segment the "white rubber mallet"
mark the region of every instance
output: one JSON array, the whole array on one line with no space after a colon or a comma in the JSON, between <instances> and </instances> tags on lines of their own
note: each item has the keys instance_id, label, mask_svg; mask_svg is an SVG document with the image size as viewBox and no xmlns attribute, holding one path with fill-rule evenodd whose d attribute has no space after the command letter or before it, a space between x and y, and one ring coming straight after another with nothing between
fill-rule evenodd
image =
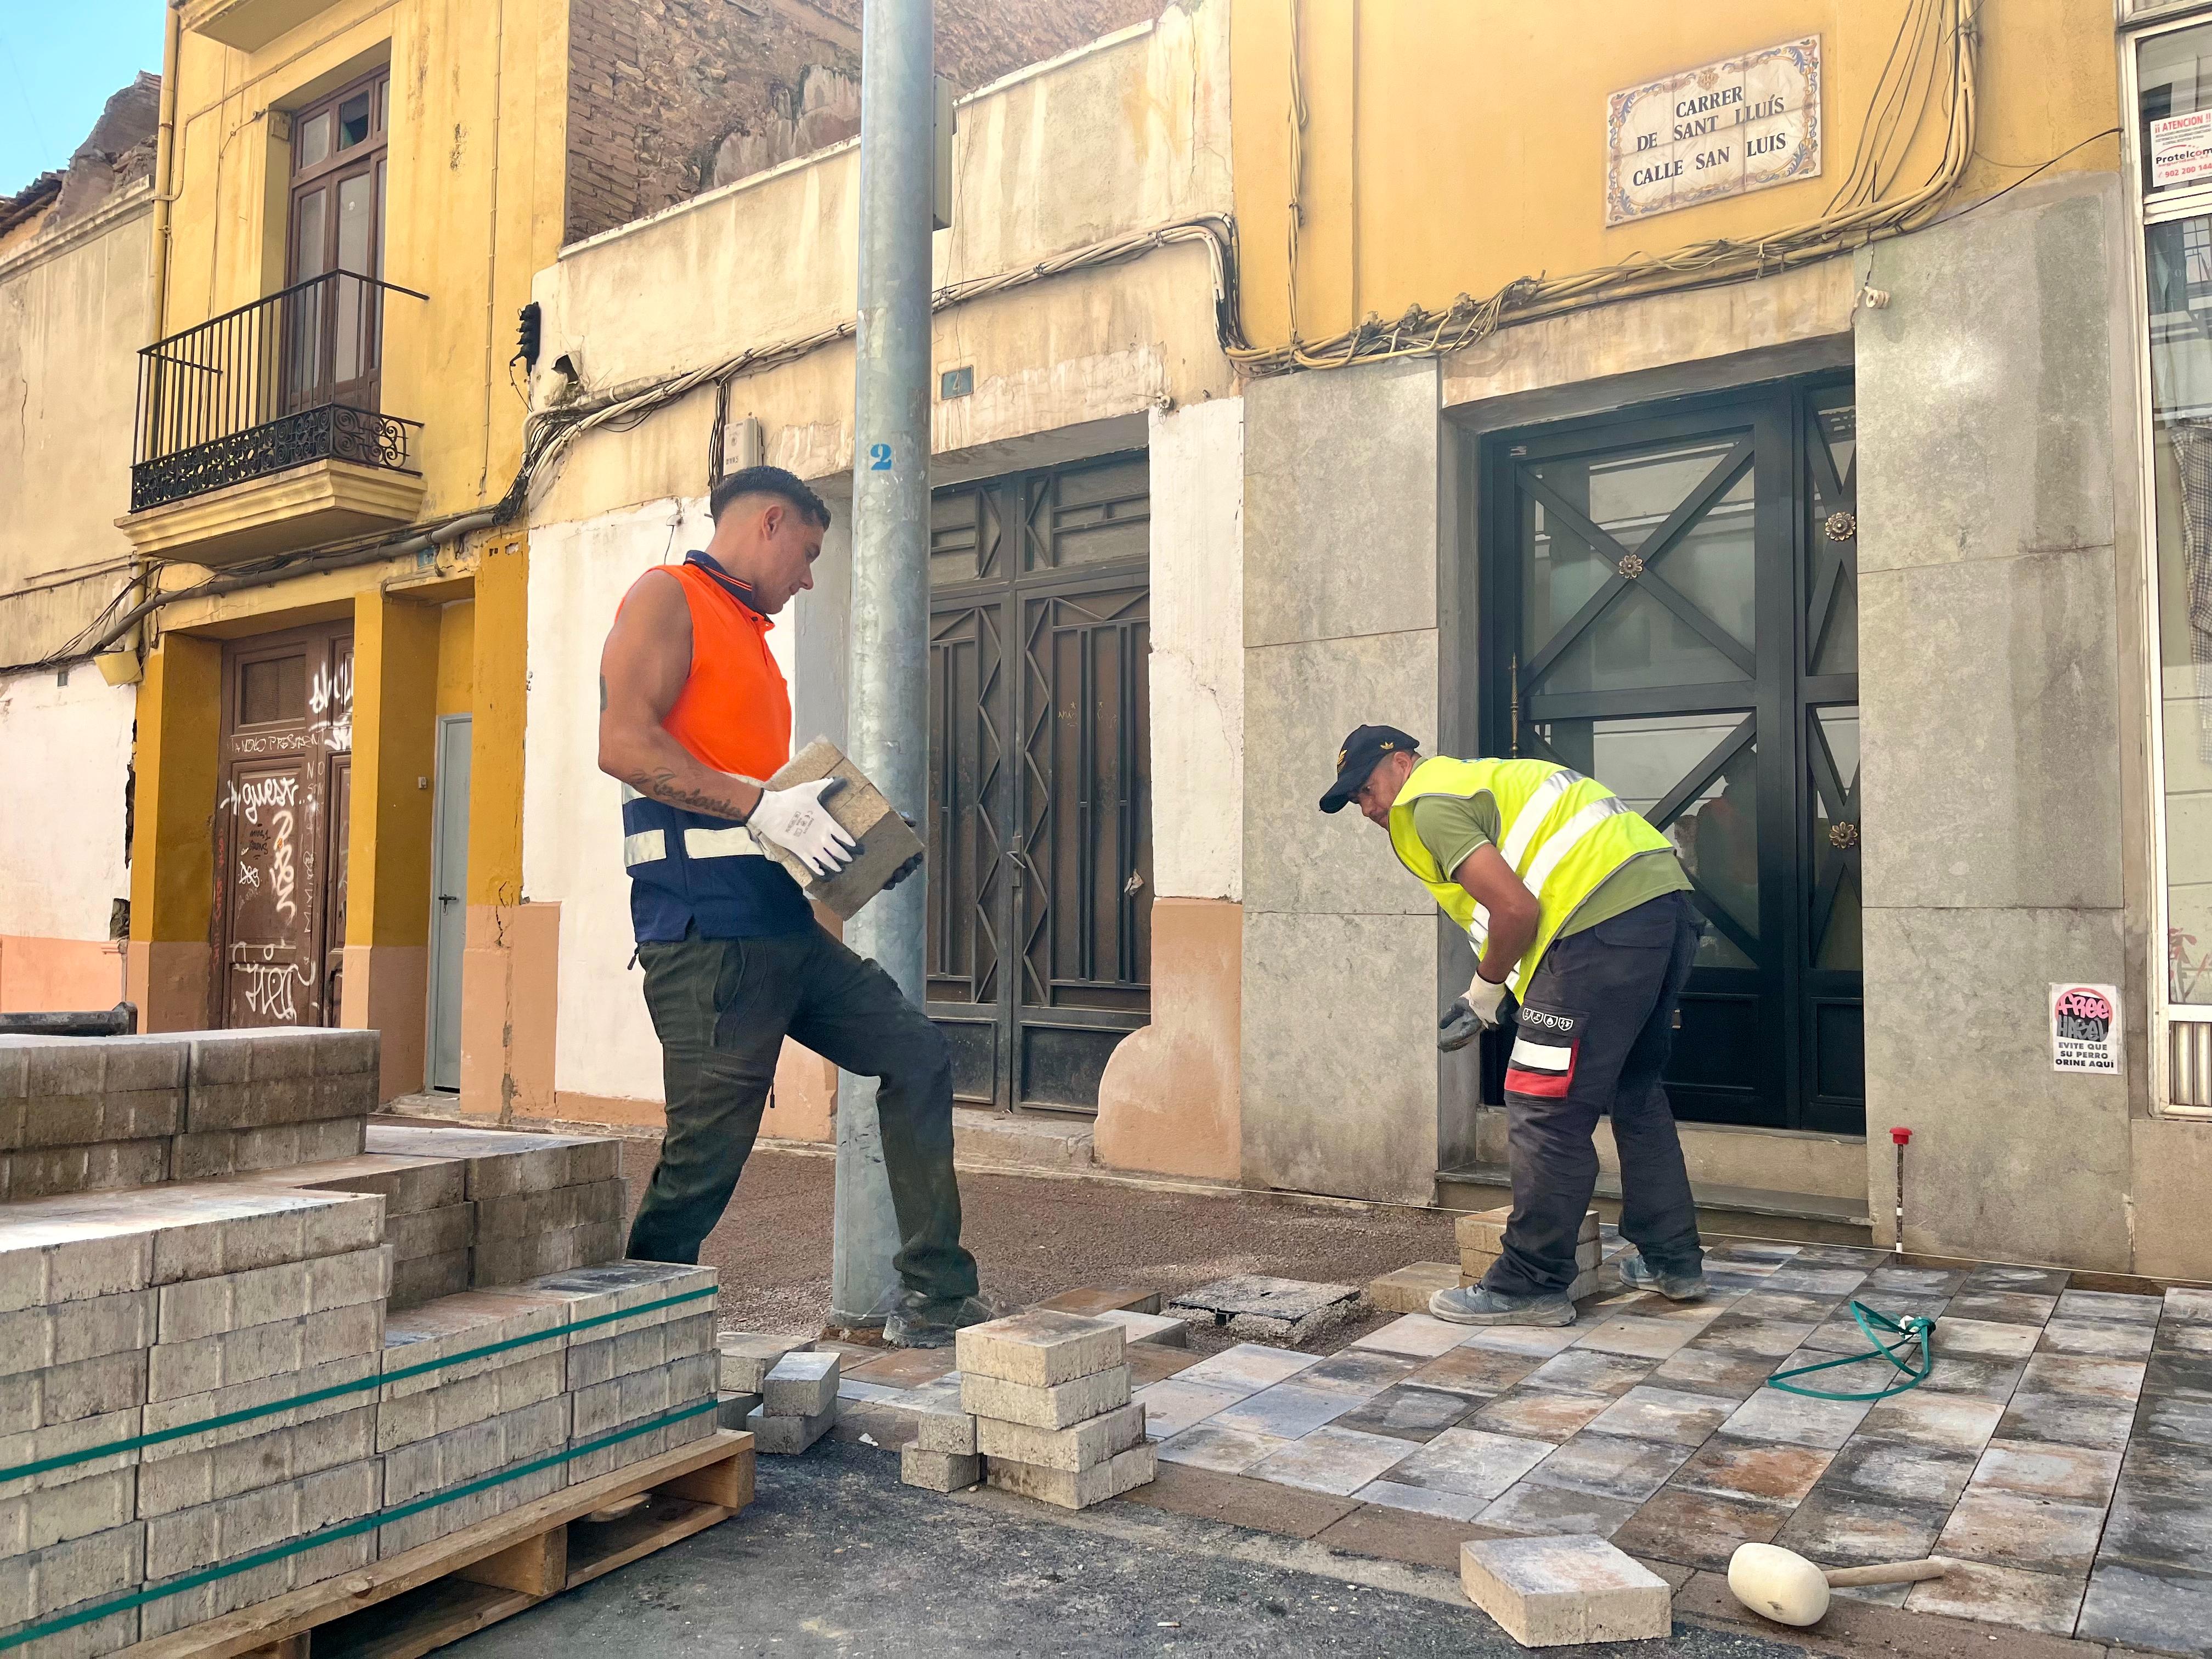
<instances>
[{"instance_id":1,"label":"white rubber mallet","mask_svg":"<svg viewBox=\"0 0 2212 1659\"><path fill-rule=\"evenodd\" d=\"M1917 1582L1942 1577L1946 1564L1932 1559L1826 1571L1790 1550L1770 1544L1744 1543L1732 1555L1728 1573L1729 1588L1742 1606L1763 1617L1786 1626L1806 1626L1818 1622L1829 1609L1831 1588Z\"/></svg>"}]
</instances>

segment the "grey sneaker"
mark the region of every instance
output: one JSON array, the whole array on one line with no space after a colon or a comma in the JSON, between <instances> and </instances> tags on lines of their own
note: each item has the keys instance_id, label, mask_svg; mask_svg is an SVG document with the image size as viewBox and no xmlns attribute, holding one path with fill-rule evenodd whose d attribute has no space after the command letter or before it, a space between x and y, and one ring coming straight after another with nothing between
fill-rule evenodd
<instances>
[{"instance_id":1,"label":"grey sneaker","mask_svg":"<svg viewBox=\"0 0 2212 1659\"><path fill-rule=\"evenodd\" d=\"M1688 1274L1665 1272L1651 1267L1638 1252L1622 1255L1618 1265L1622 1283L1633 1288L1653 1291L1668 1299L1681 1302L1702 1300L1708 1293L1709 1287L1702 1272Z\"/></svg>"},{"instance_id":2,"label":"grey sneaker","mask_svg":"<svg viewBox=\"0 0 2212 1659\"><path fill-rule=\"evenodd\" d=\"M1431 1316L1454 1323L1474 1325L1564 1326L1575 1324L1577 1310L1564 1293L1549 1296L1509 1296L1480 1285L1473 1287L1450 1287L1434 1291L1428 1304Z\"/></svg>"},{"instance_id":3,"label":"grey sneaker","mask_svg":"<svg viewBox=\"0 0 2212 1659\"><path fill-rule=\"evenodd\" d=\"M903 1294L896 1309L885 1318L884 1340L892 1347L933 1348L951 1345L957 1330L1002 1317L1002 1310L988 1299L975 1296L954 1303L933 1301L910 1291Z\"/></svg>"}]
</instances>

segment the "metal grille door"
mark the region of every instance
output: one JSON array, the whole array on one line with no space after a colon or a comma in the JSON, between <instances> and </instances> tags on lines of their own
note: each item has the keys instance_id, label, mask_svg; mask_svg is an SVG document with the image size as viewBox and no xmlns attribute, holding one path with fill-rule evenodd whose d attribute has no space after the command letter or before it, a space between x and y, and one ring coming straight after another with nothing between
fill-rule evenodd
<instances>
[{"instance_id":1,"label":"metal grille door","mask_svg":"<svg viewBox=\"0 0 2212 1659\"><path fill-rule=\"evenodd\" d=\"M928 1010L951 1038L958 1097L1002 1107L1095 1112L1098 1079L1114 1045L1149 1018L1150 836L1148 504L1146 461L1139 454L941 489L933 502Z\"/></svg>"}]
</instances>

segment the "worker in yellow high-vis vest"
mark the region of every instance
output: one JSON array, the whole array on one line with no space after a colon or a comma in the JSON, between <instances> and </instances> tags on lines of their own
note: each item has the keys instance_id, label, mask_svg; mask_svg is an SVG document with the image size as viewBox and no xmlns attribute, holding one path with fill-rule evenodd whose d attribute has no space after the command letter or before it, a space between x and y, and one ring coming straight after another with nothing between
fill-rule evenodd
<instances>
[{"instance_id":1,"label":"worker in yellow high-vis vest","mask_svg":"<svg viewBox=\"0 0 2212 1659\"><path fill-rule=\"evenodd\" d=\"M1667 838L1602 785L1565 767L1536 760L1423 758L1414 738L1392 726L1367 725L1349 734L1337 757L1338 777L1319 805L1328 813L1355 801L1474 945L1474 978L1440 1021L1439 1047L1449 1052L1505 1022L1508 992L1516 1000L1518 1030L1504 1082L1514 1201L1500 1255L1480 1285L1437 1291L1429 1304L1436 1317L1468 1324L1571 1325L1577 1237L1600 1167L1592 1139L1600 1114L1610 1113L1622 1173L1621 1233L1638 1249L1620 1259L1623 1281L1680 1301L1706 1293L1693 1202L1671 1109L1661 1084L1680 999L1704 925L1686 896L1692 886Z\"/></svg>"}]
</instances>

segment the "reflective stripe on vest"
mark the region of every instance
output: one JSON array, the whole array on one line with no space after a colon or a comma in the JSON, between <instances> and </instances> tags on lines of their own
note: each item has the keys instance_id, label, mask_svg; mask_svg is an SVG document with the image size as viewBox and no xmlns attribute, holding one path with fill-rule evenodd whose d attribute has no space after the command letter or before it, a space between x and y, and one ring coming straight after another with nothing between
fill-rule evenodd
<instances>
[{"instance_id":1,"label":"reflective stripe on vest","mask_svg":"<svg viewBox=\"0 0 2212 1659\"><path fill-rule=\"evenodd\" d=\"M1439 756L1417 765L1391 808L1389 823L1393 848L1407 868L1427 885L1442 909L1470 934L1479 952L1486 942L1489 920L1482 907L1440 866L1413 829L1413 803L1423 795L1491 796L1498 807L1502 830L1498 850L1539 902L1538 932L1507 981L1517 998L1522 996L1551 941L1606 879L1632 858L1673 850L1671 842L1633 809L1595 781L1551 763L1527 760L1462 761Z\"/></svg>"},{"instance_id":2,"label":"reflective stripe on vest","mask_svg":"<svg viewBox=\"0 0 2212 1659\"><path fill-rule=\"evenodd\" d=\"M765 854L748 828L740 825L720 829L687 828L684 833L684 845L686 856L694 860L726 857L762 857Z\"/></svg>"},{"instance_id":3,"label":"reflective stripe on vest","mask_svg":"<svg viewBox=\"0 0 2212 1659\"><path fill-rule=\"evenodd\" d=\"M626 836L623 839L623 854L625 867L633 867L640 864L664 860L667 854L665 835L659 828Z\"/></svg>"}]
</instances>

